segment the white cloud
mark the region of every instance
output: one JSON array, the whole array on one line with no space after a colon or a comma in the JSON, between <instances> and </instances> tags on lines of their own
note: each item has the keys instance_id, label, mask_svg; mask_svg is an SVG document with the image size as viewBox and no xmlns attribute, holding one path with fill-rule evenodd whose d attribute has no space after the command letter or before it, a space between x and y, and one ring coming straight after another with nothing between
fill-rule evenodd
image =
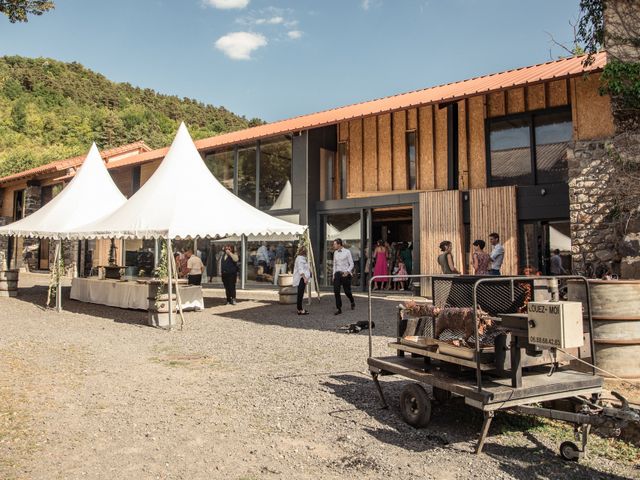
<instances>
[{"instance_id":1,"label":"white cloud","mask_svg":"<svg viewBox=\"0 0 640 480\"><path fill-rule=\"evenodd\" d=\"M247 7L250 1L251 0L204 0L204 4L218 9L243 9Z\"/></svg>"},{"instance_id":2,"label":"white cloud","mask_svg":"<svg viewBox=\"0 0 640 480\"><path fill-rule=\"evenodd\" d=\"M370 0L362 0L361 5L364 10L368 10L370 7Z\"/></svg>"},{"instance_id":3,"label":"white cloud","mask_svg":"<svg viewBox=\"0 0 640 480\"><path fill-rule=\"evenodd\" d=\"M284 22L284 18L280 16L274 16L276 17L266 18L262 18L256 19L254 23L258 25L265 24L276 25L285 23Z\"/></svg>"},{"instance_id":4,"label":"white cloud","mask_svg":"<svg viewBox=\"0 0 640 480\"><path fill-rule=\"evenodd\" d=\"M267 45L267 39L263 35L250 32L233 32L218 39L215 43L215 47L231 59L238 60L250 60L252 52L257 49Z\"/></svg>"},{"instance_id":5,"label":"white cloud","mask_svg":"<svg viewBox=\"0 0 640 480\"><path fill-rule=\"evenodd\" d=\"M294 31L289 31L287 34L290 39L298 39L302 37L303 33L302 31L296 30L292 30Z\"/></svg>"}]
</instances>

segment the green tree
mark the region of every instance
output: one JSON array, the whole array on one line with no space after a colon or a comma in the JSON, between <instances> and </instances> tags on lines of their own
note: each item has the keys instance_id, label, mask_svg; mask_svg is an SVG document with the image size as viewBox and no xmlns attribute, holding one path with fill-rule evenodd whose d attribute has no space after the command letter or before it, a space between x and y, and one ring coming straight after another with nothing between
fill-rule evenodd
<instances>
[{"instance_id":1,"label":"green tree","mask_svg":"<svg viewBox=\"0 0 640 480\"><path fill-rule=\"evenodd\" d=\"M54 2L49 0L0 0L0 12L6 15L11 23L28 21L28 15L41 15L46 12L55 8Z\"/></svg>"}]
</instances>

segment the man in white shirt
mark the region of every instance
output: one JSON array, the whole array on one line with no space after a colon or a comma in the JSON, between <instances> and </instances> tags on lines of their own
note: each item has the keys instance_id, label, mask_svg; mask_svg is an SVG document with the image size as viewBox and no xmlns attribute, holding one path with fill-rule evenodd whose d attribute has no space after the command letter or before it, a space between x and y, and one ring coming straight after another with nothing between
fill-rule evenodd
<instances>
[{"instance_id":1,"label":"man in white shirt","mask_svg":"<svg viewBox=\"0 0 640 480\"><path fill-rule=\"evenodd\" d=\"M334 252L333 257L333 282L336 305L336 310L334 314L338 315L342 313L341 286L345 294L351 303L351 310L355 309L355 302L351 290L351 277L354 266L353 258L350 251L343 247L343 243L341 239L336 239L333 243Z\"/></svg>"},{"instance_id":2,"label":"man in white shirt","mask_svg":"<svg viewBox=\"0 0 640 480\"><path fill-rule=\"evenodd\" d=\"M492 249L490 254L491 262L491 266L488 272L491 275L501 275L500 271L504 258L505 251L503 246L500 244L499 233L491 233L489 236L489 241L492 246Z\"/></svg>"},{"instance_id":3,"label":"man in white shirt","mask_svg":"<svg viewBox=\"0 0 640 480\"><path fill-rule=\"evenodd\" d=\"M204 266L201 260L197 255L193 255L193 251L190 249L185 252L187 259L188 281L188 285L201 285L202 275L204 270Z\"/></svg>"}]
</instances>

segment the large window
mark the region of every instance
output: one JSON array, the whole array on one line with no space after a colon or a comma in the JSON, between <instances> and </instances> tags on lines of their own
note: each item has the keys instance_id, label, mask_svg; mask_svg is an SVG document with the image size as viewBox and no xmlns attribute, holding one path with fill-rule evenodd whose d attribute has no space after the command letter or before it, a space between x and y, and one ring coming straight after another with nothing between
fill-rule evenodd
<instances>
[{"instance_id":1,"label":"large window","mask_svg":"<svg viewBox=\"0 0 640 480\"><path fill-rule=\"evenodd\" d=\"M490 157L490 186L517 185L526 185L567 182L567 162L566 157L567 145L572 139L572 125L570 109L560 109L552 111L544 111L490 120L488 124L488 137Z\"/></svg>"},{"instance_id":2,"label":"large window","mask_svg":"<svg viewBox=\"0 0 640 480\"><path fill-rule=\"evenodd\" d=\"M211 153L206 155L204 159L207 166L218 181L229 190L233 192L234 190L234 173L235 155L233 150Z\"/></svg>"},{"instance_id":3,"label":"large window","mask_svg":"<svg viewBox=\"0 0 640 480\"><path fill-rule=\"evenodd\" d=\"M261 143L260 148L259 199L259 205L261 209L282 210L292 208L292 195L291 180L292 158L292 144L291 137L287 136L268 142Z\"/></svg>"},{"instance_id":4,"label":"large window","mask_svg":"<svg viewBox=\"0 0 640 480\"><path fill-rule=\"evenodd\" d=\"M238 180L237 195L242 199L248 203L255 206L256 202L256 147L250 147L248 148L241 148L238 152Z\"/></svg>"}]
</instances>

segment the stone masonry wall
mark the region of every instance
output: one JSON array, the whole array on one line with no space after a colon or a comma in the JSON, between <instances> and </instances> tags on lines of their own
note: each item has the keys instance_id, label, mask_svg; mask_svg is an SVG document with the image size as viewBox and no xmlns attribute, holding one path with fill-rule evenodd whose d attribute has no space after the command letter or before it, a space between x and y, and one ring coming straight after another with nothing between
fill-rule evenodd
<instances>
[{"instance_id":1,"label":"stone masonry wall","mask_svg":"<svg viewBox=\"0 0 640 480\"><path fill-rule=\"evenodd\" d=\"M609 140L583 141L577 142L568 150L571 235L573 264L577 273L589 276L601 276L608 271L624 278L640 278L640 223L637 218L621 225L616 206L619 195L617 177L622 174L618 166L608 153L615 139Z\"/></svg>"},{"instance_id":2,"label":"stone masonry wall","mask_svg":"<svg viewBox=\"0 0 640 480\"><path fill-rule=\"evenodd\" d=\"M0 235L0 270L7 270L7 256L10 237ZM11 217L0 216L0 226L5 225L11 222Z\"/></svg>"}]
</instances>

